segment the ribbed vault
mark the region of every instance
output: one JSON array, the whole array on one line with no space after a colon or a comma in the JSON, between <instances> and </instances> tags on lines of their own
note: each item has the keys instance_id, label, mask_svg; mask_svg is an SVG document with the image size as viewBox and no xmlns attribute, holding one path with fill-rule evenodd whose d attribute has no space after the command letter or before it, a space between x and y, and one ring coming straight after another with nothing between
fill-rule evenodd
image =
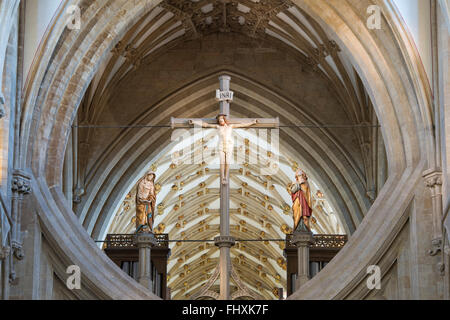
<instances>
[{"instance_id":1,"label":"ribbed vault","mask_svg":"<svg viewBox=\"0 0 450 320\"><path fill-rule=\"evenodd\" d=\"M370 151L371 130L364 125L378 123L374 116L372 105L361 80L353 67L342 53L338 45L322 27L304 11L288 0L261 0L228 1L214 0L166 0L151 10L136 22L116 45L91 83L86 96L85 107L89 118L82 120L88 123L95 123L99 121L106 106L118 83L134 70L164 54L171 48L180 44L202 38L215 33L237 33L245 35L249 41L268 41L282 50L290 52L309 70L327 81L334 92L349 120L348 124L363 125L355 128L355 135L360 146L364 164L361 175L365 176L369 196L373 199L375 190L373 172L370 172L371 165Z\"/></svg>"},{"instance_id":2,"label":"ribbed vault","mask_svg":"<svg viewBox=\"0 0 450 320\"><path fill-rule=\"evenodd\" d=\"M157 127L169 124L170 117L215 117L218 108L214 98L218 75L225 73L232 75L232 90L236 93L231 115L242 117L279 117L283 126L280 131L282 174L271 177L258 177L258 166L246 164L235 168L234 176L232 224L236 238L281 238L291 230L290 203L285 188L294 179L292 170L300 167L310 175L315 195L325 194L327 199L316 197L315 231L319 233L352 233L360 223L380 187L377 175L380 147L380 135L374 110L359 76L343 55L335 41L305 12L288 1L263 1L164 1L140 18L125 34L110 53L91 82L82 102L76 121L75 136L79 146L75 194L76 212L84 227L94 239L104 239L107 233L129 233L133 232L134 196L136 182L152 164L158 171L158 183L162 190L158 200L159 217L156 222L160 232L168 232L172 239L212 239L218 232L218 197L217 170L205 165L172 166L169 157L171 130ZM201 67L192 75L166 85L168 89L146 101L144 91L153 89L126 87L126 83L144 73L153 72L152 66L167 55L214 39L217 34L233 48L230 38L249 43L263 52L267 48L290 56L309 77L323 83L327 92L304 92L319 100L322 94L331 95L334 102L320 112L315 111L314 99L290 97L289 91L258 79L251 69L231 63ZM276 288L286 285L281 243L244 243L235 247L232 252L237 272L250 288L268 298L274 298ZM179 244L174 244L169 270L171 277L169 284L176 298L188 298L208 280L217 263L218 251L209 244ZM120 125L122 129L94 128L99 125ZM116 107L128 105L129 101L139 101L139 107ZM349 126L346 128L320 127L327 124ZM129 127L134 125L158 126L153 128ZM135 92L136 98L130 98L125 91ZM270 68L271 59L261 62Z\"/></svg>"}]
</instances>

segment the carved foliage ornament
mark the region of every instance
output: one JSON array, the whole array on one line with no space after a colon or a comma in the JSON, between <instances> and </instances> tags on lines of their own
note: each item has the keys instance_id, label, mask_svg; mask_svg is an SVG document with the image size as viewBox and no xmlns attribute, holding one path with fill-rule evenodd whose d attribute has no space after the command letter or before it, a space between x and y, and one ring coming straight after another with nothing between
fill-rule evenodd
<instances>
[{"instance_id":1,"label":"carved foliage ornament","mask_svg":"<svg viewBox=\"0 0 450 320\"><path fill-rule=\"evenodd\" d=\"M28 194L31 192L31 188L30 179L28 176L24 175L21 173L15 173L13 174L12 185L12 191L21 194Z\"/></svg>"},{"instance_id":2,"label":"carved foliage ornament","mask_svg":"<svg viewBox=\"0 0 450 320\"><path fill-rule=\"evenodd\" d=\"M432 188L436 186L442 186L442 178L440 174L437 174L426 178L425 181L426 186L430 188Z\"/></svg>"},{"instance_id":3,"label":"carved foliage ornament","mask_svg":"<svg viewBox=\"0 0 450 320\"><path fill-rule=\"evenodd\" d=\"M263 35L270 20L279 13L294 5L290 0L262 0L258 2L246 2L244 6L249 8L247 12L242 11L237 8L241 1L224 1L220 0L202 1L198 2L181 0L167 0L161 3L161 7L173 13L176 19L182 22L188 33L195 35L199 32L203 34L211 33L216 31L227 32L231 31L244 33L250 36Z\"/></svg>"}]
</instances>

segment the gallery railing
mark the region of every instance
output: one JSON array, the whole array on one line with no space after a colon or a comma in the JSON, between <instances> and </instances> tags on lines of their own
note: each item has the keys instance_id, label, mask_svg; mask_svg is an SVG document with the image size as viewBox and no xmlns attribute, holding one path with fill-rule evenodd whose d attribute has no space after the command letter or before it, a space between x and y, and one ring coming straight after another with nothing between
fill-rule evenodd
<instances>
[{"instance_id":1,"label":"gallery railing","mask_svg":"<svg viewBox=\"0 0 450 320\"><path fill-rule=\"evenodd\" d=\"M341 249L345 245L348 240L348 235L339 235L317 234L313 236L314 238L314 244L309 248L314 249ZM135 248L134 241L135 234L108 234L104 242L105 244L105 249ZM157 239L157 247L165 248L169 246L169 239L168 234L155 234L155 238ZM286 248L295 248L295 246L292 242L292 234L286 236Z\"/></svg>"},{"instance_id":2,"label":"gallery railing","mask_svg":"<svg viewBox=\"0 0 450 320\"><path fill-rule=\"evenodd\" d=\"M120 249L135 248L134 242L135 234L108 234L105 241L104 240L105 245L105 249ZM154 234L157 241L157 247L164 248L168 247L169 243L169 238L168 234Z\"/></svg>"},{"instance_id":3,"label":"gallery railing","mask_svg":"<svg viewBox=\"0 0 450 320\"><path fill-rule=\"evenodd\" d=\"M322 235L318 234L313 236L314 240L314 244L309 248L314 249L341 249L345 245L348 240L348 235ZM286 236L286 248L295 248L295 246L292 242L293 235L291 234Z\"/></svg>"}]
</instances>

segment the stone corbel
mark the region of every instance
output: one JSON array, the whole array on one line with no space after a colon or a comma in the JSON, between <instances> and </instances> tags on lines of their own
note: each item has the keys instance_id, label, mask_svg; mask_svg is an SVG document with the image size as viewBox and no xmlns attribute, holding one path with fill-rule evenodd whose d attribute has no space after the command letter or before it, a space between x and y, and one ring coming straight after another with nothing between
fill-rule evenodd
<instances>
[{"instance_id":1,"label":"stone corbel","mask_svg":"<svg viewBox=\"0 0 450 320\"><path fill-rule=\"evenodd\" d=\"M121 41L120 40L110 52L117 56L122 56L125 51L125 44Z\"/></svg>"},{"instance_id":2,"label":"stone corbel","mask_svg":"<svg viewBox=\"0 0 450 320\"><path fill-rule=\"evenodd\" d=\"M366 193L366 195L372 203L375 201L376 195L376 191L373 189L369 189Z\"/></svg>"},{"instance_id":3,"label":"stone corbel","mask_svg":"<svg viewBox=\"0 0 450 320\"><path fill-rule=\"evenodd\" d=\"M138 49L134 48L130 45L127 45L125 49L124 56L133 67L135 71L140 65L142 60L142 57L139 52Z\"/></svg>"},{"instance_id":4,"label":"stone corbel","mask_svg":"<svg viewBox=\"0 0 450 320\"><path fill-rule=\"evenodd\" d=\"M85 193L85 192L84 188L79 188L79 187L75 189L73 193L73 202L77 204L80 203L81 203L81 198Z\"/></svg>"},{"instance_id":5,"label":"stone corbel","mask_svg":"<svg viewBox=\"0 0 450 320\"><path fill-rule=\"evenodd\" d=\"M341 52L341 48L339 46L334 40L329 40L328 45L328 52L333 56L334 56L338 53Z\"/></svg>"}]
</instances>

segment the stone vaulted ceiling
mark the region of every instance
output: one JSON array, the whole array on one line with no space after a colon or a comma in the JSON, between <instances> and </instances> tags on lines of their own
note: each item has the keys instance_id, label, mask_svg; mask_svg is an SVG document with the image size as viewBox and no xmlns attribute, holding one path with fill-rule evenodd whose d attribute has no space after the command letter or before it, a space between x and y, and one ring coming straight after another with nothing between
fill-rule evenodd
<instances>
[{"instance_id":1,"label":"stone vaulted ceiling","mask_svg":"<svg viewBox=\"0 0 450 320\"><path fill-rule=\"evenodd\" d=\"M317 22L289 1L279 0L244 0L238 1L204 0L166 0L135 22L114 47L92 81L81 104L77 120L79 125L95 125L100 121L117 86L134 71L164 54L169 49L188 41L202 38L215 33L237 33L252 39L271 42L286 51L292 53L305 69L326 81L342 107L353 128L355 138L360 148L361 165L352 165L357 177L364 186L367 197L373 201L375 195L374 158L371 148L374 130L366 125L378 124L370 100L360 78L337 44ZM151 164L158 174L158 216L155 224L157 233L169 233L170 239L211 239L218 234L218 171L216 167L205 164L178 166L171 164L170 156L161 154L147 163L148 168ZM233 168L231 222L233 235L238 238L282 238L291 231L290 204L286 188L293 179L294 171L299 165L286 150L280 149L281 173L272 179L262 179L255 173L257 169L247 163ZM285 287L285 261L282 255L283 242L240 243L232 249L232 261L240 277L251 290L268 299L276 298L276 287ZM188 299L207 282L217 264L218 252L212 243L180 243L171 244L172 252L169 264L170 283L174 299ZM311 181L315 209L317 214L313 229L318 233L344 233L344 228L327 199L328 195L321 192L321 187L315 181ZM109 221L101 223L108 225L108 233L133 233L134 198L136 186L123 195L124 199ZM80 152L80 167L87 171L78 176L94 177L99 168L88 171L83 158L88 154L89 142L95 134L95 130L87 129L79 132ZM90 213L90 206L83 201L77 210L83 225L97 226L99 222ZM83 197L84 187L76 190L76 196ZM357 216L353 222L352 231L361 218ZM361 212L368 208L362 205ZM94 228L87 226L89 233Z\"/></svg>"},{"instance_id":2,"label":"stone vaulted ceiling","mask_svg":"<svg viewBox=\"0 0 450 320\"><path fill-rule=\"evenodd\" d=\"M253 38L275 42L281 42L286 50L293 50L306 67L328 80L345 109L348 116L354 125L364 125L370 123L372 107L363 85L356 72L347 60L334 40L330 38L322 27L303 11L288 0L247 0L237 1L207 0L166 0L138 21L117 44L93 81L85 103L87 110L96 109L85 113L90 117L84 120L88 123L94 123L101 115L102 106L106 103L116 84L132 70L138 68L140 64L151 60L181 42L202 37L215 32L238 32ZM368 142L366 129L358 128L361 145Z\"/></svg>"}]
</instances>

